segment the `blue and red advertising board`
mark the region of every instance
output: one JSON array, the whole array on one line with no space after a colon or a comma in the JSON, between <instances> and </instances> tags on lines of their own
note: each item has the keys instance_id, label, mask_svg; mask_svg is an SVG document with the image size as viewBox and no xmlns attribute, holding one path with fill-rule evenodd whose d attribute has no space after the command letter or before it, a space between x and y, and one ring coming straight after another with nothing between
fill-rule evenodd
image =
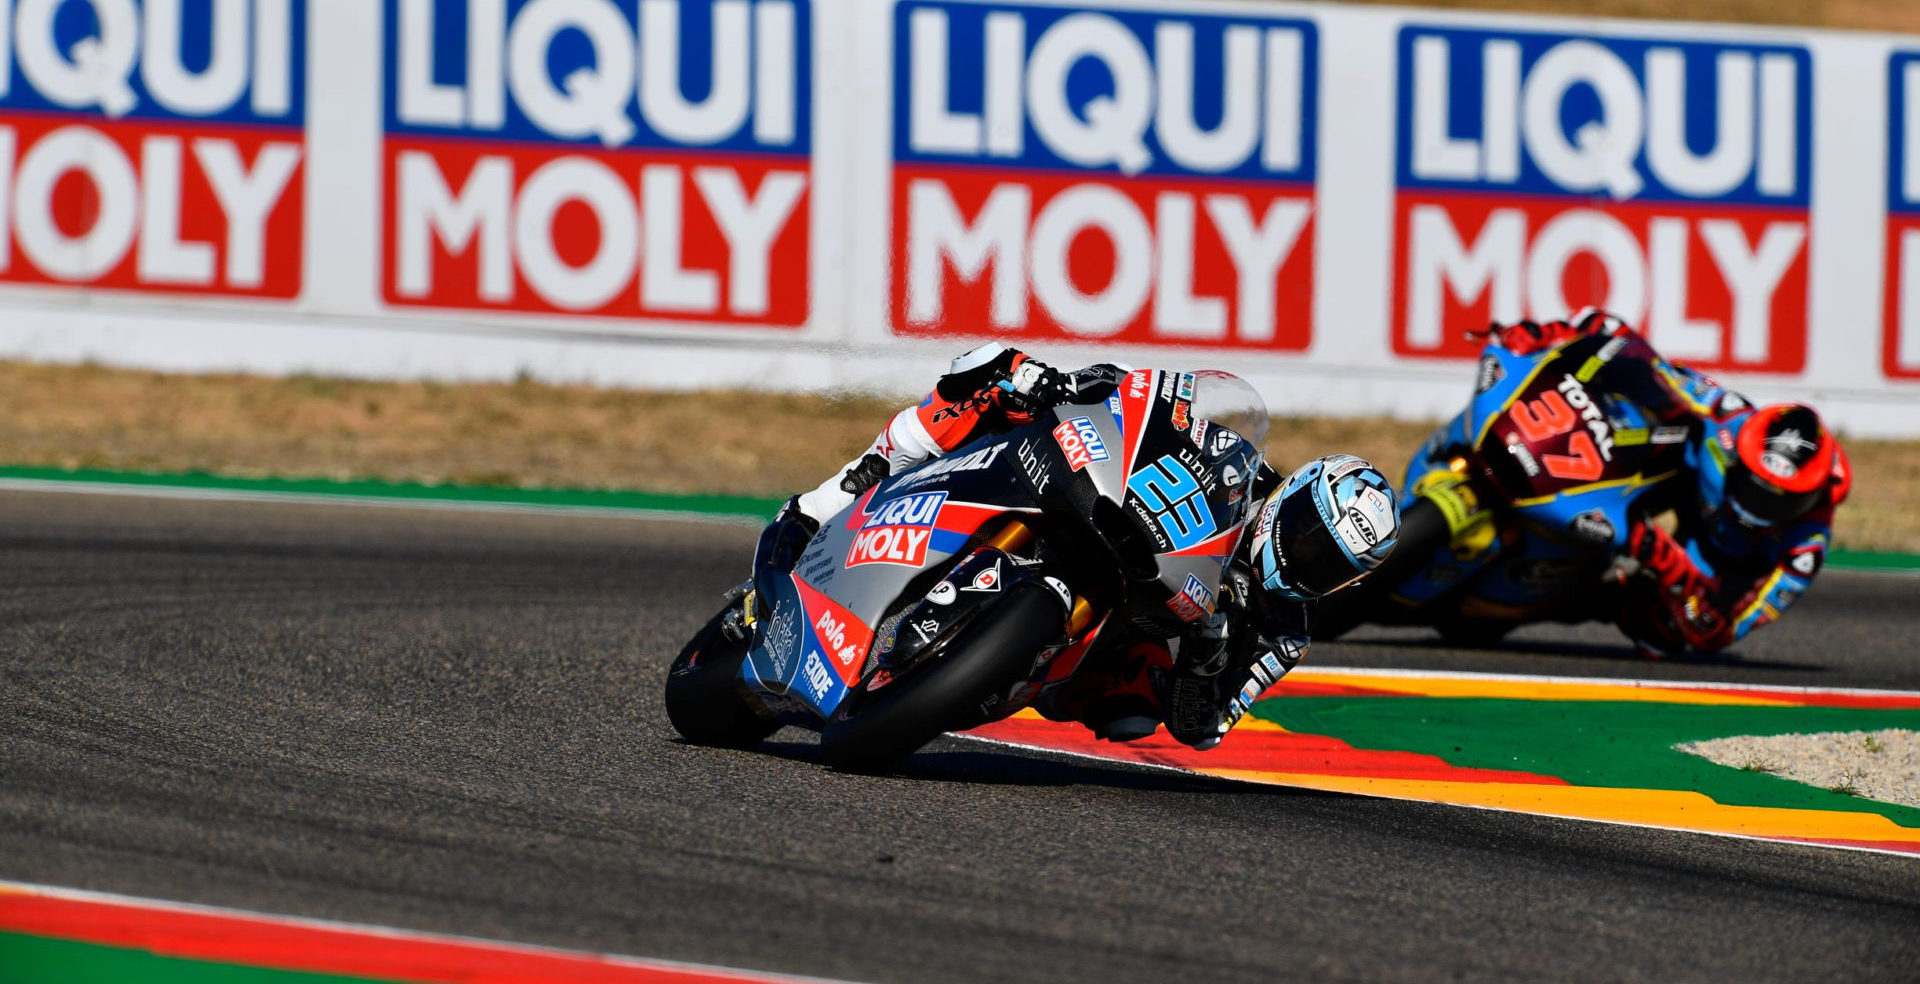
<instances>
[{"instance_id":1,"label":"blue and red advertising board","mask_svg":"<svg viewBox=\"0 0 1920 984\"><path fill-rule=\"evenodd\" d=\"M1016 334L1023 338L1300 351L1311 343L1317 32L1308 20L1252 14L1216 15L1178 7L1113 9L904 0L894 11L892 330L905 335Z\"/></svg>"},{"instance_id":2,"label":"blue and red advertising board","mask_svg":"<svg viewBox=\"0 0 1920 984\"><path fill-rule=\"evenodd\" d=\"M1889 117L1885 302L1884 306L1882 368L1888 377L1920 380L1920 52L1899 52L1892 55L1889 67Z\"/></svg>"},{"instance_id":3,"label":"blue and red advertising board","mask_svg":"<svg viewBox=\"0 0 1920 984\"><path fill-rule=\"evenodd\" d=\"M1404 356L1472 357L1478 347L1459 328L1521 317L1554 318L1587 304L1603 305L1646 327L1663 353L1706 367L1795 374L1806 364L1812 108L1810 58L1804 47L1658 37L1608 37L1408 24L1398 34L1393 351Z\"/></svg>"},{"instance_id":4,"label":"blue and red advertising board","mask_svg":"<svg viewBox=\"0 0 1920 984\"><path fill-rule=\"evenodd\" d=\"M0 3L0 281L20 284L291 299L303 288L306 12L304 0L87 0L14 0Z\"/></svg>"},{"instance_id":5,"label":"blue and red advertising board","mask_svg":"<svg viewBox=\"0 0 1920 984\"><path fill-rule=\"evenodd\" d=\"M625 0L385 0L384 299L398 305L792 327L804 323L809 311L811 139L811 12L807 0L687 0L675 4Z\"/></svg>"}]
</instances>

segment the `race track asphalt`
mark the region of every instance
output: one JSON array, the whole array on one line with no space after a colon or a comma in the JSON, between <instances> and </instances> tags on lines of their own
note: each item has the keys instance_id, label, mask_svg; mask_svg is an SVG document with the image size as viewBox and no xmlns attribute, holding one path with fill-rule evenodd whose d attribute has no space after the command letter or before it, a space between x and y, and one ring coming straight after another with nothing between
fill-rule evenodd
<instances>
[{"instance_id":1,"label":"race track asphalt","mask_svg":"<svg viewBox=\"0 0 1920 984\"><path fill-rule=\"evenodd\" d=\"M675 740L657 696L666 664L743 569L754 532L736 527L643 520L0 492L0 877L283 913L874 982L1073 981L1913 981L1920 978L1920 861L1908 858L1268 788L1013 753L956 738L937 741L894 777L852 777L823 770L810 735L786 730L760 752L708 751ZM1828 572L1792 616L1726 662L1644 663L1600 631L1560 630L1523 635L1526 652L1456 652L1388 637L1315 647L1314 663L1920 690L1920 581Z\"/></svg>"}]
</instances>

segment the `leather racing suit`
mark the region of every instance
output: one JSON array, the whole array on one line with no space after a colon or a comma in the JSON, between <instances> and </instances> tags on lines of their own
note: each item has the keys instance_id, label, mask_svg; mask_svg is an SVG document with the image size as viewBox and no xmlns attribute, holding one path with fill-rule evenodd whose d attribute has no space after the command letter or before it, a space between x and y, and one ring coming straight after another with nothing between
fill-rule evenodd
<instances>
[{"instance_id":1,"label":"leather racing suit","mask_svg":"<svg viewBox=\"0 0 1920 984\"><path fill-rule=\"evenodd\" d=\"M1741 428L1754 417L1756 406L1703 373L1655 356L1653 369L1665 392L1662 406L1650 407L1664 425L1688 428L1685 462L1691 473L1670 479L1644 499L1627 529L1614 533L1614 590L1595 592L1589 597L1590 618L1615 623L1647 656L1718 651L1777 619L1806 591L1821 567L1830 542L1833 513L1851 486L1844 454L1836 450L1835 479L1810 509L1787 522L1762 526L1738 521L1726 502L1729 467ZM1566 321L1491 326L1492 341L1522 356L1543 351L1588 334L1640 337L1625 321L1588 308ZM1428 447L1444 446L1465 436L1465 412L1449 423ZM1658 518L1671 513L1672 531Z\"/></svg>"},{"instance_id":2,"label":"leather racing suit","mask_svg":"<svg viewBox=\"0 0 1920 984\"><path fill-rule=\"evenodd\" d=\"M1151 735L1163 721L1174 738L1195 747L1210 748L1233 727L1255 699L1293 667L1307 653L1311 603L1275 597L1262 590L1242 556L1224 572L1216 613L1171 639L1154 636L1130 620L1111 619L1073 677L1035 705L1048 718L1083 722L1104 740L1127 741ZM791 566L815 529L879 482L985 435L1021 426L1055 404L1104 399L1126 374L1120 366L1098 365L1063 374L1013 349L991 342L957 357L923 401L896 414L868 449L819 486L790 500L764 538L759 561ZM1264 462L1250 484L1249 497L1264 497L1280 486L1280 476ZM797 526L797 532L780 532L783 522Z\"/></svg>"}]
</instances>

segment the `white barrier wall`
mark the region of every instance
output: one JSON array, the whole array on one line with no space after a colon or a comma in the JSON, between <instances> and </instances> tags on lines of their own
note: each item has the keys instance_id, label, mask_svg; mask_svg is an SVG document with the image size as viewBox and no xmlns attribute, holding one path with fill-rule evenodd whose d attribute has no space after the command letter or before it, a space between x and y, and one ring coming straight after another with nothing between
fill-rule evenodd
<instances>
[{"instance_id":1,"label":"white barrier wall","mask_svg":"<svg viewBox=\"0 0 1920 984\"><path fill-rule=\"evenodd\" d=\"M950 354L991 336L1057 361L1223 366L1249 377L1281 413L1446 415L1468 396L1472 325L1603 302L1638 322L1666 353L1712 370L1759 399L1810 399L1852 434L1920 436L1920 38L1271 2L988 3L939 0L0 0L0 354L166 368L495 379L520 373L645 387L924 388Z\"/></svg>"}]
</instances>

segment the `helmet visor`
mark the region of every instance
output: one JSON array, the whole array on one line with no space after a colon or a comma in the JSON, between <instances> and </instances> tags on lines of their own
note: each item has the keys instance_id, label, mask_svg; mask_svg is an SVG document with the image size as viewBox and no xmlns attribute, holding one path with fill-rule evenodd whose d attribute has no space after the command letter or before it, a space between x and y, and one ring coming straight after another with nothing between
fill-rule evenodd
<instances>
[{"instance_id":1,"label":"helmet visor","mask_svg":"<svg viewBox=\"0 0 1920 984\"><path fill-rule=\"evenodd\" d=\"M1729 464L1726 481L1727 499L1736 517L1748 526L1769 527L1784 525L1804 515L1814 508L1824 490L1824 485L1800 492L1791 492L1758 476L1742 461L1737 459Z\"/></svg>"},{"instance_id":2,"label":"helmet visor","mask_svg":"<svg viewBox=\"0 0 1920 984\"><path fill-rule=\"evenodd\" d=\"M1300 593L1311 596L1325 595L1357 578L1363 572L1343 548L1334 532L1328 528L1309 495L1295 495L1284 498L1275 522L1276 553L1286 583Z\"/></svg>"}]
</instances>

